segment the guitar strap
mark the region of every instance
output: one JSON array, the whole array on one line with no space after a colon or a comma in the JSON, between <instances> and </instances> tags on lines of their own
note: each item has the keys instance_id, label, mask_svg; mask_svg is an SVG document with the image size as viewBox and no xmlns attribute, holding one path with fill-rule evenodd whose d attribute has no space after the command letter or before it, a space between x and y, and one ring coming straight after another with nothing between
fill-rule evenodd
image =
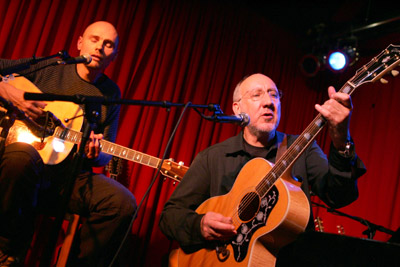
<instances>
[{"instance_id":1,"label":"guitar strap","mask_svg":"<svg viewBox=\"0 0 400 267\"><path fill-rule=\"evenodd\" d=\"M278 148L275 160L276 163L282 156L286 151L287 149L287 136L285 133L282 140L278 140Z\"/></svg>"}]
</instances>

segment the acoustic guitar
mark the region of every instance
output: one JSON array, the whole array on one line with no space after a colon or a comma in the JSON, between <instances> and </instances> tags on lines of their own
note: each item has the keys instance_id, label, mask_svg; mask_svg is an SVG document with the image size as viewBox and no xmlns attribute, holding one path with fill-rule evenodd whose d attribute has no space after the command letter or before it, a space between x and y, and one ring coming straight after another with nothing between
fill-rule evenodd
<instances>
[{"instance_id":1,"label":"acoustic guitar","mask_svg":"<svg viewBox=\"0 0 400 267\"><path fill-rule=\"evenodd\" d=\"M216 212L233 219L233 223L237 231L237 235L230 240L211 243L209 247L203 248L187 255L180 247L177 254L178 266L264 266L274 266L276 261L276 253L281 247L296 239L297 235L304 231L309 219L310 205L298 182L291 177L291 167L296 160L311 143L326 123L326 119L319 113L317 116L274 165L261 158L256 158L248 162L241 170L230 192L225 195L210 198L204 202L196 209L196 213L203 214L210 211ZM389 45L385 50L360 69L356 73L339 91L351 95L358 86L369 82L374 82L391 70L394 75L399 73L393 69L400 63L400 46Z\"/></svg>"},{"instance_id":2,"label":"acoustic guitar","mask_svg":"<svg viewBox=\"0 0 400 267\"><path fill-rule=\"evenodd\" d=\"M83 112L79 105L71 102L53 101L48 101L45 108L46 116L34 121L26 117L15 120L14 124L10 129L6 141L6 145L16 142L23 142L31 144L39 153L45 164L54 165L63 161L70 153L74 145L80 143L82 136L81 130L83 123ZM100 147L102 152L116 157L121 158L155 168L160 168L162 174L167 177L179 183L188 168L181 162L177 163L170 159L164 160L149 155L105 140L100 140ZM32 82L21 76L11 80L9 78L9 83L26 92L37 93L42 93Z\"/></svg>"}]
</instances>

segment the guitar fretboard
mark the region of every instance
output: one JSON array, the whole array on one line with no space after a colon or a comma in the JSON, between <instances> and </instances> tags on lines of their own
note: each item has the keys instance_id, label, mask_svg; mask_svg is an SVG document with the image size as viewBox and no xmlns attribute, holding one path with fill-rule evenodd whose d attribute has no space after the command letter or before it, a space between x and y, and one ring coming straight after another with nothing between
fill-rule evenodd
<instances>
[{"instance_id":1,"label":"guitar fretboard","mask_svg":"<svg viewBox=\"0 0 400 267\"><path fill-rule=\"evenodd\" d=\"M155 157L121 146L105 140L100 140L100 145L101 151L107 154L122 158L128 160L132 161L155 168L159 168L158 167L161 161L159 158ZM60 139L77 144L81 141L83 133L66 128L57 127L53 136Z\"/></svg>"}]
</instances>

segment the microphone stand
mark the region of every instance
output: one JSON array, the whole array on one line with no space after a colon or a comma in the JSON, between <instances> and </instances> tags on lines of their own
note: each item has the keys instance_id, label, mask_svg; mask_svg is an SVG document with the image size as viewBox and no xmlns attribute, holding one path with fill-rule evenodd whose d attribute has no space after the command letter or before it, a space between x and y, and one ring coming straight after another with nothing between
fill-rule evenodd
<instances>
[{"instance_id":1,"label":"microphone stand","mask_svg":"<svg viewBox=\"0 0 400 267\"><path fill-rule=\"evenodd\" d=\"M106 97L87 96L78 94L74 95L43 94L41 93L32 93L26 92L23 97L27 100L50 101L64 101L73 102L77 104L82 104L86 102L95 103L103 105L112 105L116 104L129 105L152 106L167 108L168 112L171 107L182 107L186 106L192 108L203 118L210 121L225 123L236 123L239 121L229 120L229 116L225 116L219 105L217 104L198 105L190 103L188 104L178 103L174 103L166 101L149 101L139 100L117 99L113 99ZM213 112L213 116L207 116L200 112L197 108L207 109ZM241 121L240 126L245 126Z\"/></svg>"},{"instance_id":2,"label":"microphone stand","mask_svg":"<svg viewBox=\"0 0 400 267\"><path fill-rule=\"evenodd\" d=\"M369 239L373 239L376 232L378 230L385 233L390 234L392 237L395 233L395 231L391 230L380 225L375 224L365 219L347 214L337 210L315 202L312 202L313 205L324 208L329 212L337 215L344 216L359 222L364 225L368 227L365 231L362 232L362 234L367 235Z\"/></svg>"},{"instance_id":3,"label":"microphone stand","mask_svg":"<svg viewBox=\"0 0 400 267\"><path fill-rule=\"evenodd\" d=\"M69 201L71 197L76 178L82 170L85 152L85 147L90 137L91 132L97 122L98 116L98 112L94 111L90 112L87 104L91 102L81 101L84 105L84 111L85 120L83 126L83 131L80 145L78 150L73 156L71 167L71 171L67 177L66 185L63 193L61 197L61 207L57 211L57 213L51 233L43 254L43 257L40 263L40 266L46 267L51 265L51 262L57 242L58 237L68 206Z\"/></svg>"},{"instance_id":4,"label":"microphone stand","mask_svg":"<svg viewBox=\"0 0 400 267\"><path fill-rule=\"evenodd\" d=\"M33 65L37 64L39 62L56 57L60 57L64 59L69 57L68 53L66 51L62 50L56 54L46 57L36 58L36 56L34 56L29 60L26 62L10 67L4 69L0 69L0 76L4 76L10 75L14 73L18 73L24 70L28 69ZM0 81L7 78L1 77L0 77Z\"/></svg>"},{"instance_id":5,"label":"microphone stand","mask_svg":"<svg viewBox=\"0 0 400 267\"><path fill-rule=\"evenodd\" d=\"M25 100L50 101L62 101L73 102L77 104L91 103L95 103L103 105L112 105L119 104L147 106L154 106L161 107L169 109L172 107L183 107L187 104L179 103L174 103L166 101L152 101L138 100L120 99L116 99L105 97L89 96L77 94L75 95L61 95L55 94L33 93L25 92L24 95ZM211 111L216 111L219 115L220 109L219 104L214 104L200 105L190 104L189 107L196 108L206 108Z\"/></svg>"}]
</instances>

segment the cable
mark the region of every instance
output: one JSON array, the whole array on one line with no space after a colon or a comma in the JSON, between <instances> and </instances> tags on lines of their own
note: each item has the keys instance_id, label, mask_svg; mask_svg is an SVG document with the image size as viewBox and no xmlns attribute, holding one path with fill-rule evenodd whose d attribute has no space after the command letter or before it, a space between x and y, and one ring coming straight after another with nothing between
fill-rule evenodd
<instances>
[{"instance_id":1,"label":"cable","mask_svg":"<svg viewBox=\"0 0 400 267\"><path fill-rule=\"evenodd\" d=\"M173 131L169 139L165 149L164 152L162 159L152 180L142 199L137 207L137 208L134 214L127 230L122 241L109 266L110 267L112 266L118 255L131 230L134 221L144 201L147 197L160 172L161 172L161 168L168 152L174 136L181 121L186 110L191 104L191 102L187 102L189 103L186 103L183 110Z\"/></svg>"}]
</instances>

